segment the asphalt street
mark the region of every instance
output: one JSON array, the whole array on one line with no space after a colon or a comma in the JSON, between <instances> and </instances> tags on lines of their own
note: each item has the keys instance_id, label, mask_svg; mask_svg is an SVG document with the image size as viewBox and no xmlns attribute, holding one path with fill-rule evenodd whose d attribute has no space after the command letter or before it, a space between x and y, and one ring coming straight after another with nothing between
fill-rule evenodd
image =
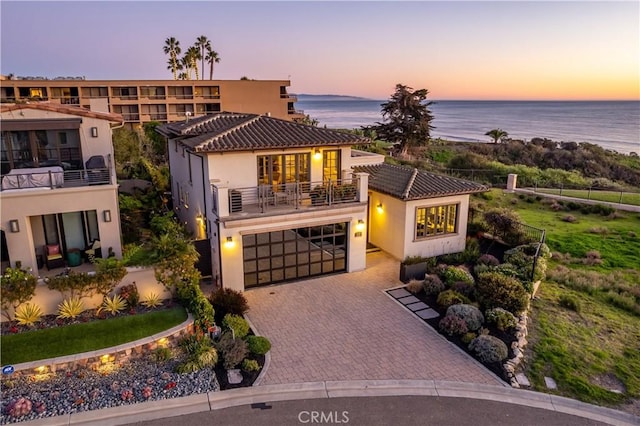
<instances>
[{"instance_id":1,"label":"asphalt street","mask_svg":"<svg viewBox=\"0 0 640 426\"><path fill-rule=\"evenodd\" d=\"M253 404L131 424L138 426L200 425L248 426L266 425L271 426L333 424L378 426L394 425L480 426L512 425L517 426L587 426L605 424L590 419L542 409L494 401L460 398L411 396L390 396L386 397L356 397L300 400Z\"/></svg>"}]
</instances>

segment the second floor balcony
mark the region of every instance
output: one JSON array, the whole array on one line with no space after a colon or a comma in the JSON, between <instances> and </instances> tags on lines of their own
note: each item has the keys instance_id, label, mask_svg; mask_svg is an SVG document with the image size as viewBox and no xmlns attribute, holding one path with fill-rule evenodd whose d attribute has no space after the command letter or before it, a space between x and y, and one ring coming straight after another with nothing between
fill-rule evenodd
<instances>
[{"instance_id":1,"label":"second floor balcony","mask_svg":"<svg viewBox=\"0 0 640 426\"><path fill-rule=\"evenodd\" d=\"M220 218L238 219L248 217L256 217L268 215L286 214L313 209L339 207L349 204L365 202L367 198L366 180L362 180L358 174L348 178L334 181L306 182L293 182L282 184L265 184L252 187L230 188L219 188L214 185L214 211Z\"/></svg>"}]
</instances>

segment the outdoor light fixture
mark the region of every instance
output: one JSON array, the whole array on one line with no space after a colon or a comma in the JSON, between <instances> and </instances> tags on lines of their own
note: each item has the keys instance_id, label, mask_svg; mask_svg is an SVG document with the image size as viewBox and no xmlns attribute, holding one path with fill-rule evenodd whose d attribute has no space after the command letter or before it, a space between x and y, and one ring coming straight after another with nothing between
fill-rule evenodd
<instances>
[{"instance_id":1,"label":"outdoor light fixture","mask_svg":"<svg viewBox=\"0 0 640 426\"><path fill-rule=\"evenodd\" d=\"M10 229L12 233L17 233L21 230L19 228L19 224L18 220L10 220Z\"/></svg>"},{"instance_id":2,"label":"outdoor light fixture","mask_svg":"<svg viewBox=\"0 0 640 426\"><path fill-rule=\"evenodd\" d=\"M96 137L98 137L98 128L96 127L91 127L91 136L95 138Z\"/></svg>"},{"instance_id":3,"label":"outdoor light fixture","mask_svg":"<svg viewBox=\"0 0 640 426\"><path fill-rule=\"evenodd\" d=\"M231 236L227 236L229 237L226 237L225 247L230 248L232 248L234 245L235 244L232 237Z\"/></svg>"},{"instance_id":4,"label":"outdoor light fixture","mask_svg":"<svg viewBox=\"0 0 640 426\"><path fill-rule=\"evenodd\" d=\"M365 226L364 221L361 219L360 218L357 222L356 227L357 230L363 230Z\"/></svg>"},{"instance_id":5,"label":"outdoor light fixture","mask_svg":"<svg viewBox=\"0 0 640 426\"><path fill-rule=\"evenodd\" d=\"M316 147L314 154L314 158L316 159L320 159L322 155L319 149L317 148Z\"/></svg>"},{"instance_id":6,"label":"outdoor light fixture","mask_svg":"<svg viewBox=\"0 0 640 426\"><path fill-rule=\"evenodd\" d=\"M376 207L378 212L381 213L383 212L383 207L382 203L378 203Z\"/></svg>"},{"instance_id":7,"label":"outdoor light fixture","mask_svg":"<svg viewBox=\"0 0 640 426\"><path fill-rule=\"evenodd\" d=\"M104 210L103 212L103 216L104 222L111 222L111 214L110 210Z\"/></svg>"}]
</instances>

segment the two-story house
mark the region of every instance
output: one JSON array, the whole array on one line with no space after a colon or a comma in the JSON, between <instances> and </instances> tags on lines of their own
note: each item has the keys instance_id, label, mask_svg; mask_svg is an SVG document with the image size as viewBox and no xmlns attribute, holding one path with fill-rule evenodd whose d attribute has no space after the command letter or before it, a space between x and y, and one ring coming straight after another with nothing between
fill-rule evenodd
<instances>
[{"instance_id":1,"label":"two-story house","mask_svg":"<svg viewBox=\"0 0 640 426\"><path fill-rule=\"evenodd\" d=\"M368 140L357 135L290 122L263 115L235 113L219 113L159 127L158 132L167 137L174 207L179 218L205 248L201 253L210 260L212 277L225 287L242 291L246 288L340 272L351 272L365 269L368 240L400 260L408 255L436 255L463 251L465 242L469 194L486 190L482 185L412 169L384 164L384 156L351 149L353 145L368 144Z\"/></svg>"},{"instance_id":2,"label":"two-story house","mask_svg":"<svg viewBox=\"0 0 640 426\"><path fill-rule=\"evenodd\" d=\"M112 125L122 125L123 121L120 115L57 104L42 103L2 104L0 112L2 122L1 137L1 172L0 193L3 266L15 266L18 261L23 267L31 267L36 276L42 275L42 268L53 269L66 266L76 266L86 259L87 254L106 257L110 254L121 257L121 248L118 195L113 157Z\"/></svg>"}]
</instances>

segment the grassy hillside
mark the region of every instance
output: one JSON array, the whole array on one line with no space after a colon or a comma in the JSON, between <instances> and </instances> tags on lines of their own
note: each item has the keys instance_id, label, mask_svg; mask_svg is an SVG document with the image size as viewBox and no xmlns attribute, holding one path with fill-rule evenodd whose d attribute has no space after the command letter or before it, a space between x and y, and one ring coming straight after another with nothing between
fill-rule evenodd
<instances>
[{"instance_id":1,"label":"grassy hillside","mask_svg":"<svg viewBox=\"0 0 640 426\"><path fill-rule=\"evenodd\" d=\"M507 207L517 212L526 224L546 229L548 245L554 254L545 282L541 286L532 305L528 352L526 356L525 371L535 390L555 393L589 402L640 413L640 364L640 213L618 212L604 216L600 214L584 213L539 197L507 194L500 190L493 190L472 200L484 210L494 207ZM554 378L559 388L554 391L547 390L544 381L545 376Z\"/></svg>"}]
</instances>

